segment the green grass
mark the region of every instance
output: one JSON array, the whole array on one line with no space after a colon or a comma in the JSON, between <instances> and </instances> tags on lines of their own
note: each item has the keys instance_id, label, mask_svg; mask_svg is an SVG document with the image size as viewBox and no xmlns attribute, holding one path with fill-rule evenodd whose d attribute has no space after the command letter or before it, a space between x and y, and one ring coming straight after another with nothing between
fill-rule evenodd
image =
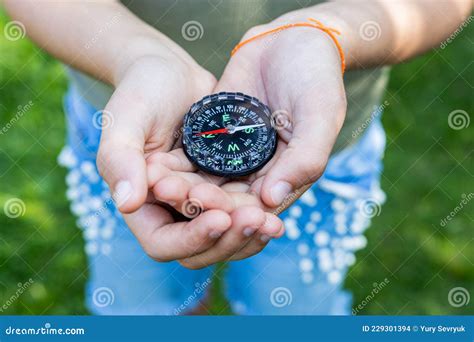
<instances>
[{"instance_id":1,"label":"green grass","mask_svg":"<svg viewBox=\"0 0 474 342\"><path fill-rule=\"evenodd\" d=\"M390 283L364 306L360 314L473 314L474 299L466 306L456 308L448 304L448 291L455 286L465 287L474 297L474 203L470 203L443 228L439 221L459 204L462 194L474 193L473 164L473 126L457 131L448 126L448 114L457 108L473 114L474 52L472 23L445 49L439 49L405 64L394 67L386 99L389 103L383 119L388 138L382 185L389 198L367 234L369 246L357 254L359 260L350 271L345 286L354 292L356 306L372 291L372 284L387 277ZM33 101L33 106L4 134L0 134L0 206L12 197L21 198L26 206L26 214L14 220L0 213L0 306L18 290L18 284L33 279L34 283L5 310L3 314L87 314L84 304L84 286L88 275L82 237L69 210L65 195L64 170L56 165L56 158L63 144L65 132L62 104L62 97L67 86L63 67L27 40L9 41L0 34L0 127L4 127L15 115L18 106ZM212 304L212 312L220 312L226 301L219 294ZM0 32L8 20L4 14L0 14Z\"/></svg>"}]
</instances>

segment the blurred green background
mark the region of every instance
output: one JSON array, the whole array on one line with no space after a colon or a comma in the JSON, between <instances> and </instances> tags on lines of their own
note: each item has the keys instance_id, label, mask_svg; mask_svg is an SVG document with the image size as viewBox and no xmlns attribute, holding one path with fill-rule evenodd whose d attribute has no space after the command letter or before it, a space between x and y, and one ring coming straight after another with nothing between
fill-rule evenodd
<instances>
[{"instance_id":1,"label":"blurred green background","mask_svg":"<svg viewBox=\"0 0 474 342\"><path fill-rule=\"evenodd\" d=\"M368 246L357 254L357 261L350 271L344 286L354 293L354 306L361 304L373 289L373 283L380 283L385 277L391 282L364 306L358 314L474 314L474 201L469 202L444 228L440 223L462 200L462 194L474 193L473 124L463 129L454 131L448 124L448 114L455 110L463 110L472 117L474 110L474 24L470 23L445 49L439 48L408 63L394 67L386 98L389 104L383 118L388 137L382 186L389 198L367 232ZM20 198L26 203L26 212L19 218L9 218L0 210L0 308L3 314L88 314L84 304L84 286L88 276L81 232L76 227L65 196L65 170L57 166L56 158L64 142L65 132L62 98L67 86L63 66L26 39L10 41L0 34L0 129L14 118L19 106L33 100L33 107L0 137L0 208L11 198ZM464 287L472 298L467 305L456 307L448 303L448 292L455 287ZM210 313L230 313L217 285ZM18 283L24 284L31 278L35 281L5 310L1 308L18 289ZM0 11L0 33L9 19Z\"/></svg>"}]
</instances>

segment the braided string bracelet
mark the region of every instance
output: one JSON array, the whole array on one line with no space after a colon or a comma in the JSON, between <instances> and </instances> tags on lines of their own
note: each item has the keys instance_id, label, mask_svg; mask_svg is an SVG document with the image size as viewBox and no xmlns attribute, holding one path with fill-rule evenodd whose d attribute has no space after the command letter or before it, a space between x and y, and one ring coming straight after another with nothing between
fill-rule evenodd
<instances>
[{"instance_id":1,"label":"braided string bracelet","mask_svg":"<svg viewBox=\"0 0 474 342\"><path fill-rule=\"evenodd\" d=\"M258 34L241 42L235 46L231 53L231 57L241 48L245 45L251 42L260 38L271 34L278 33L282 31L290 28L299 27L311 27L322 31L329 35L329 36L333 41L339 53L341 60L341 65L342 73L344 74L346 64L345 63L345 56L342 48L336 36L337 35L342 35L339 31L333 28L325 26L324 24L317 20L312 18L307 19L311 22L300 22L288 24L283 25L275 28Z\"/></svg>"}]
</instances>

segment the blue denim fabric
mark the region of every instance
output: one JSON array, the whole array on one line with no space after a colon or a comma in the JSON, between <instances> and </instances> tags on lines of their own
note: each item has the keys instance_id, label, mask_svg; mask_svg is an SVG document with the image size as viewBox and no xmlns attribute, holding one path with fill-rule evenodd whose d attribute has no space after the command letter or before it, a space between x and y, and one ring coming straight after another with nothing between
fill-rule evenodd
<instances>
[{"instance_id":1,"label":"blue denim fabric","mask_svg":"<svg viewBox=\"0 0 474 342\"><path fill-rule=\"evenodd\" d=\"M377 114L368 128L356 144L331 157L324 175L287 210L282 215L287 231L285 236L270 243L260 254L242 261L231 262L225 272L226 295L234 312L239 314L280 315L350 314L352 296L341 287L348 269L355 261L355 251L364 247L366 242L363 232L369 226L371 217L378 214L385 197L379 185L385 141L385 135ZM77 224L83 231L89 266L89 279L87 287L87 305L93 314L150 314L158 315L181 314L195 307L208 291L214 271L213 267L195 271L187 270L175 262L157 263L147 257L114 206L108 187L98 174L95 161L100 138L100 112L80 97L75 89L71 87L65 99L68 133L67 143L59 157L59 163L68 168L67 183L67 196L71 203L71 211L78 217Z\"/></svg>"}]
</instances>

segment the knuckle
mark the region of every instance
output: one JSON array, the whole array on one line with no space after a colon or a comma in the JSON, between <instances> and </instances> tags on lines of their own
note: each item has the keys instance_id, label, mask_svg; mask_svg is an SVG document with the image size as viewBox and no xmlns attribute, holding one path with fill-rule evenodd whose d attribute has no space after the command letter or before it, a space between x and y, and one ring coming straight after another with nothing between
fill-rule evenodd
<instances>
[{"instance_id":1,"label":"knuckle","mask_svg":"<svg viewBox=\"0 0 474 342\"><path fill-rule=\"evenodd\" d=\"M149 156L148 155L147 161L146 159L148 165L157 165L155 164L162 165L168 165L169 163L170 158L168 154L169 153L157 151L159 152L155 152Z\"/></svg>"}]
</instances>

